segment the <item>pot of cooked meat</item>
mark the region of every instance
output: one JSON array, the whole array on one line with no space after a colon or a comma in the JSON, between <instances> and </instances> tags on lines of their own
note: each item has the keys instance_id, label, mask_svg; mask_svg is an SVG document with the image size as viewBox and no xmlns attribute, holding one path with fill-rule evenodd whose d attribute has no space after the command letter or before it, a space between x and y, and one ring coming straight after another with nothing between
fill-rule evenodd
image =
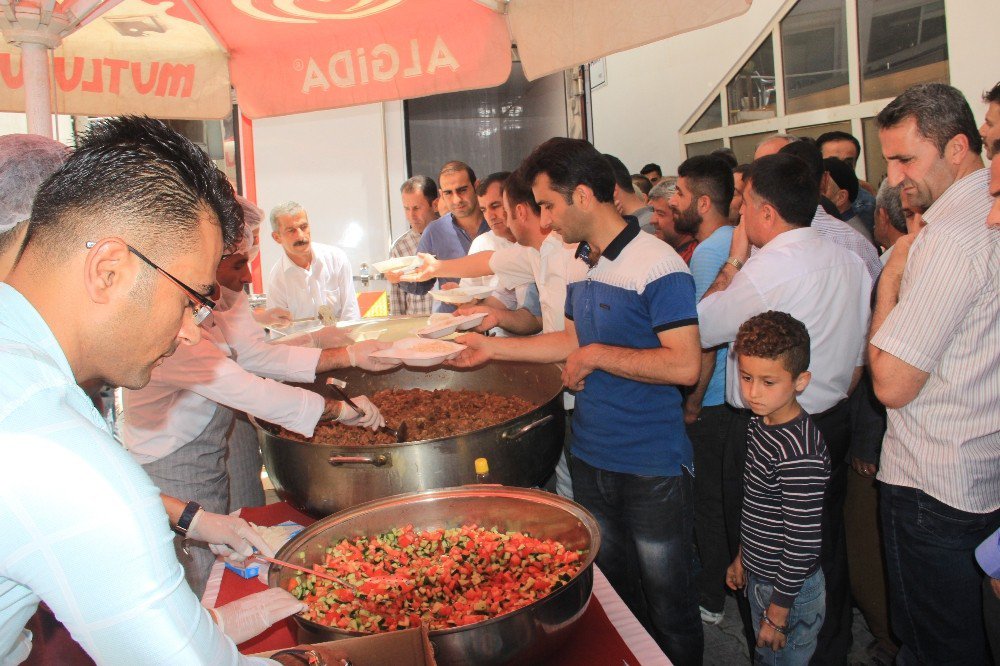
<instances>
[{"instance_id":1,"label":"pot of cooked meat","mask_svg":"<svg viewBox=\"0 0 1000 666\"><path fill-rule=\"evenodd\" d=\"M339 583L275 566L268 573L269 585L286 589L307 604L307 610L295 617L301 642L313 643L395 630L422 624L428 625L437 663L446 666L489 666L503 664L540 664L571 635L576 622L583 616L592 592L593 562L601 544L597 521L583 507L557 495L533 489L472 485L403 495L370 502L317 521L282 547L276 557L335 576Z\"/></svg>"},{"instance_id":2,"label":"pot of cooked meat","mask_svg":"<svg viewBox=\"0 0 1000 666\"><path fill-rule=\"evenodd\" d=\"M336 424L321 424L312 438L306 439L267 423L256 422L265 466L279 496L314 515L327 515L367 501L403 493L476 483L475 459L487 458L490 483L525 487L540 486L551 476L562 449L564 432L561 372L558 366L523 363L492 363L474 370L402 367L387 373L370 373L354 368L316 377L315 383L301 386L334 398L325 383L328 375L346 381L349 395L366 395L377 404L391 429L405 421L409 441L397 443L393 435Z\"/></svg>"}]
</instances>

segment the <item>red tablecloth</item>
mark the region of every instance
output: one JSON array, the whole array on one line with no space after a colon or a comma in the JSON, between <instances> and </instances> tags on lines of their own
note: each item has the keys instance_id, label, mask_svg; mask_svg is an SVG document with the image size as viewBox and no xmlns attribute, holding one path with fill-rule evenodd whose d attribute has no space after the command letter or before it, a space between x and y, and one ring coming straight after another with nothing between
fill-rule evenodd
<instances>
[{"instance_id":1,"label":"red tablecloth","mask_svg":"<svg viewBox=\"0 0 1000 666\"><path fill-rule=\"evenodd\" d=\"M576 666L580 664L670 664L660 651L655 650L655 644L640 628L618 599L612 600L616 605L615 614L620 624L630 624L628 634L645 648L646 658L640 661L626 643L619 628L609 618L596 594L570 637L549 663L553 666ZM242 653L254 653L285 648L296 644L295 622L290 619L278 623L259 636L239 646ZM285 503L278 503L263 507L242 509L241 516L259 525L273 525L287 521L308 525L314 520ZM226 570L222 576L215 605L220 605L267 588L256 579L244 579ZM603 576L595 570L595 576Z\"/></svg>"}]
</instances>

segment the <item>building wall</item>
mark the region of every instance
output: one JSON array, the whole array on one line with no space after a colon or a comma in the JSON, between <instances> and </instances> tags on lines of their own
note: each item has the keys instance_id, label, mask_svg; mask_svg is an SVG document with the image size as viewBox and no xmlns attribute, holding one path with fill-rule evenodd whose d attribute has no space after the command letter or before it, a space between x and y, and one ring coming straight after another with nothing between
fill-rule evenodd
<instances>
[{"instance_id":1,"label":"building wall","mask_svg":"<svg viewBox=\"0 0 1000 666\"><path fill-rule=\"evenodd\" d=\"M716 87L783 6L786 0L754 0L750 10L742 16L723 23L607 57L607 83L592 92L593 140L599 150L617 155L634 173L647 162L658 162L669 174L685 158L678 133L681 126ZM996 40L996 30L1000 23L1000 3L995 0L946 0L951 83L964 92L980 122L985 110L979 100L982 92L1000 79L1000 40Z\"/></svg>"}]
</instances>

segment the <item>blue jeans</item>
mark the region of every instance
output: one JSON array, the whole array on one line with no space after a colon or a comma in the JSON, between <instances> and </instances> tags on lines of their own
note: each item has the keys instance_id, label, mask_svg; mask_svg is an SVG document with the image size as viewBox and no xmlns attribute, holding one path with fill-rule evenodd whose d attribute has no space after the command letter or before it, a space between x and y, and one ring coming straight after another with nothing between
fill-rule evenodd
<instances>
[{"instance_id":1,"label":"blue jeans","mask_svg":"<svg viewBox=\"0 0 1000 666\"><path fill-rule=\"evenodd\" d=\"M985 514L970 513L953 508L914 488L882 484L880 503L888 577L890 618L892 629L902 644L896 662L904 666L911 664L986 664L987 658L981 586L983 576L974 559L974 548L1000 525L1000 510Z\"/></svg>"},{"instance_id":2,"label":"blue jeans","mask_svg":"<svg viewBox=\"0 0 1000 666\"><path fill-rule=\"evenodd\" d=\"M785 647L775 652L767 647L757 647L753 663L758 666L803 666L808 664L817 646L817 639L825 617L826 607L825 580L822 569L818 570L805 580L790 610L787 623L787 641ZM770 606L774 584L747 571L747 595L749 600L754 627L759 630L764 611Z\"/></svg>"},{"instance_id":3,"label":"blue jeans","mask_svg":"<svg viewBox=\"0 0 1000 666\"><path fill-rule=\"evenodd\" d=\"M681 666L701 664L704 639L698 606L693 553L693 486L690 474L673 477L640 476L597 469L571 455L569 460L575 500L594 514L600 528L601 544L596 563L628 606L644 623L657 643L672 662Z\"/></svg>"}]
</instances>

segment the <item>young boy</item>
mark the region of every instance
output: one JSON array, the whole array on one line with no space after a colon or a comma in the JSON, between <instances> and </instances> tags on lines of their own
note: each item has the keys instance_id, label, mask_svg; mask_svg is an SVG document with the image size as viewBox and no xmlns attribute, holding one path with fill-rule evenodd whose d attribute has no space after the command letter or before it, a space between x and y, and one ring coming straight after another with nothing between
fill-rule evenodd
<instances>
[{"instance_id":1,"label":"young boy","mask_svg":"<svg viewBox=\"0 0 1000 666\"><path fill-rule=\"evenodd\" d=\"M810 340L805 325L784 312L769 311L747 320L740 328L734 344L737 353L742 400L754 413L748 428L740 550L727 572L727 585L734 590L746 587L757 636L756 664L807 665L816 647L816 639L825 617L825 586L820 564L822 502L830 474L829 454L817 428L795 398L809 383Z\"/></svg>"}]
</instances>

